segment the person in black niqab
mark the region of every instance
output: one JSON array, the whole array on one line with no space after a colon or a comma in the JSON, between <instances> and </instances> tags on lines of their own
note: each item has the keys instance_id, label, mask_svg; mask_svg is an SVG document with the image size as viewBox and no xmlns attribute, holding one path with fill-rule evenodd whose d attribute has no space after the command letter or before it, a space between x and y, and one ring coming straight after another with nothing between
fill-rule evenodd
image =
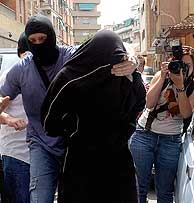
<instances>
[{"instance_id":1,"label":"person in black niqab","mask_svg":"<svg viewBox=\"0 0 194 203\"><path fill-rule=\"evenodd\" d=\"M58 135L65 136L68 150L64 167L63 182L62 192L63 196L61 202L72 203L97 203L101 202L122 203L137 203L135 172L133 161L127 145L128 138L131 127L134 123L139 111L143 110L145 103L145 90L139 73L135 71L132 75L133 81L131 81L126 77L117 77L111 74L111 69L114 65L123 61L126 57L126 51L119 36L111 31L102 30L95 35L81 46L74 54L55 78L49 88L42 107L42 123L48 136Z\"/></svg>"}]
</instances>

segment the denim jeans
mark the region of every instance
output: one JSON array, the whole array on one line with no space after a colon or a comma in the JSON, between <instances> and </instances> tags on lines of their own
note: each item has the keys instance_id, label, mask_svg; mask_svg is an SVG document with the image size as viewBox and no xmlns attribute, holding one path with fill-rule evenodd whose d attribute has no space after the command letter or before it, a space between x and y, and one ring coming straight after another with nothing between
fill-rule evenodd
<instances>
[{"instance_id":1,"label":"denim jeans","mask_svg":"<svg viewBox=\"0 0 194 203\"><path fill-rule=\"evenodd\" d=\"M139 195L140 203L146 203L147 195L149 190L149 186L153 164L155 168L155 185L157 197L157 203L173 203L173 199L174 183L178 166L178 162L181 148L181 141L182 143L181 135L163 135L155 133L147 131L142 130L137 130L132 136L129 141L129 148L132 154L134 161L137 173L138 183L138 191Z\"/></svg>"},{"instance_id":2,"label":"denim jeans","mask_svg":"<svg viewBox=\"0 0 194 203\"><path fill-rule=\"evenodd\" d=\"M30 170L30 166L29 164L15 158L3 155L2 158L3 167L4 179L4 186L5 194L9 201L7 202L14 203L29 203L30 201L29 194Z\"/></svg>"},{"instance_id":3,"label":"denim jeans","mask_svg":"<svg viewBox=\"0 0 194 203\"><path fill-rule=\"evenodd\" d=\"M32 141L29 146L30 150L30 202L33 203L53 203L54 199L54 197L57 186L59 176L60 168L61 163L59 157L57 157L49 152L45 149L38 142Z\"/></svg>"}]
</instances>

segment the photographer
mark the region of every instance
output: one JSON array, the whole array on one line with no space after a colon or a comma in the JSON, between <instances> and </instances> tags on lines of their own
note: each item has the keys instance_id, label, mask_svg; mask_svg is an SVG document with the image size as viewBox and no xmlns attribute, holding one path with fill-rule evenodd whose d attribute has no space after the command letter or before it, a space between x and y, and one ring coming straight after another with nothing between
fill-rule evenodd
<instances>
[{"instance_id":1,"label":"photographer","mask_svg":"<svg viewBox=\"0 0 194 203\"><path fill-rule=\"evenodd\" d=\"M180 60L171 62L163 62L161 69L154 77L150 85L147 95L146 108L138 121L137 129L129 141L129 147L133 157L136 167L139 186L139 195L140 203L146 203L147 198L147 194L149 190L149 182L153 164L155 167L155 178L157 201L161 203L173 203L174 182L176 175L181 146L181 138L183 127L183 120L190 117L192 113L191 104L190 106L193 86L193 68L194 60L193 49L189 47L181 47Z\"/></svg>"}]
</instances>

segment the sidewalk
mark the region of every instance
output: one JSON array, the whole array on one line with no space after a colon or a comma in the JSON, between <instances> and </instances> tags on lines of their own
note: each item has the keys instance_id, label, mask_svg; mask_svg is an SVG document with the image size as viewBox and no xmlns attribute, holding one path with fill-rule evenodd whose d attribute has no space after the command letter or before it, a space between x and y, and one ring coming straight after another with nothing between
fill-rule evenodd
<instances>
[{"instance_id":1,"label":"sidewalk","mask_svg":"<svg viewBox=\"0 0 194 203\"><path fill-rule=\"evenodd\" d=\"M150 191L148 195L148 199L149 199L148 203L157 203L156 196L154 192L155 191Z\"/></svg>"}]
</instances>

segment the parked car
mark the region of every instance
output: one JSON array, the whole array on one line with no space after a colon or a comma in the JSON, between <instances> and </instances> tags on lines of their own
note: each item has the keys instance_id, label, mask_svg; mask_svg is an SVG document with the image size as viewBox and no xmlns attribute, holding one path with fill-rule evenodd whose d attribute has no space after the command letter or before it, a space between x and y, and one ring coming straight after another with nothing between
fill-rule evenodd
<instances>
[{"instance_id":1,"label":"parked car","mask_svg":"<svg viewBox=\"0 0 194 203\"><path fill-rule=\"evenodd\" d=\"M19 59L19 57L17 55L17 49L15 48L0 48L0 74L7 69L10 69Z\"/></svg>"},{"instance_id":2,"label":"parked car","mask_svg":"<svg viewBox=\"0 0 194 203\"><path fill-rule=\"evenodd\" d=\"M151 81L154 76L155 75L149 75L142 73L142 78L145 84L150 84Z\"/></svg>"},{"instance_id":3,"label":"parked car","mask_svg":"<svg viewBox=\"0 0 194 203\"><path fill-rule=\"evenodd\" d=\"M178 170L177 175L177 179L175 185L175 202L178 203L194 203L194 143L193 145L194 137L194 114L190 126L187 131L183 136L182 152L181 152L179 160Z\"/></svg>"},{"instance_id":4,"label":"parked car","mask_svg":"<svg viewBox=\"0 0 194 203\"><path fill-rule=\"evenodd\" d=\"M150 75L154 75L154 71L152 67L145 65L144 68L143 74Z\"/></svg>"}]
</instances>

